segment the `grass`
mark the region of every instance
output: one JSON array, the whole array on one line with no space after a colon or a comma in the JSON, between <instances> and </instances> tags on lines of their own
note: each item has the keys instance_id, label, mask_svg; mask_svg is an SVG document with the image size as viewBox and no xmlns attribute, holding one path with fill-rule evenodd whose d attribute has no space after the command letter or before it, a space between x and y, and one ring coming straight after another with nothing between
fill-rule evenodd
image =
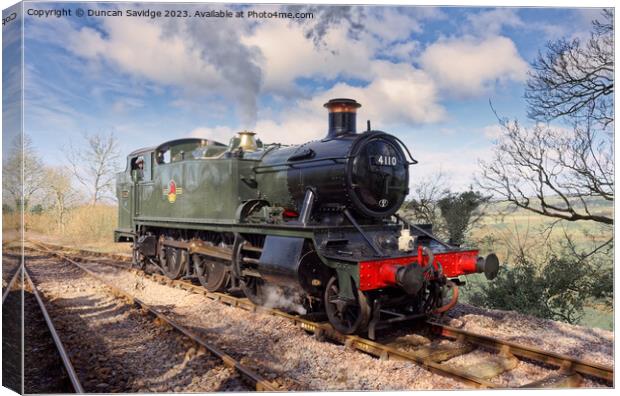
<instances>
[{"instance_id":1,"label":"grass","mask_svg":"<svg viewBox=\"0 0 620 396\"><path fill-rule=\"evenodd\" d=\"M613 237L613 227L590 221L583 221L573 222L549 218L524 209L511 207L506 203L492 203L486 209L485 214L477 224L470 230L469 240L484 250L493 251L504 261L509 260L512 251L519 245L532 249L543 249L557 246L559 242L565 241L567 236L572 239L579 250L593 249ZM592 205L594 213L598 213L613 217L613 204L607 201L599 200Z\"/></svg>"},{"instance_id":2,"label":"grass","mask_svg":"<svg viewBox=\"0 0 620 396\"><path fill-rule=\"evenodd\" d=\"M584 315L579 324L590 327L600 328L606 330L613 331L614 317L613 312L598 309L595 307L586 307L584 310Z\"/></svg>"},{"instance_id":3,"label":"grass","mask_svg":"<svg viewBox=\"0 0 620 396\"><path fill-rule=\"evenodd\" d=\"M119 244L113 242L113 232L117 225L117 207L110 205L85 205L68 211L63 228L58 227L54 213L46 212L39 214L28 213L25 217L26 237L35 236L49 241L96 251L107 252L119 252L117 251L130 252L127 244Z\"/></svg>"}]
</instances>

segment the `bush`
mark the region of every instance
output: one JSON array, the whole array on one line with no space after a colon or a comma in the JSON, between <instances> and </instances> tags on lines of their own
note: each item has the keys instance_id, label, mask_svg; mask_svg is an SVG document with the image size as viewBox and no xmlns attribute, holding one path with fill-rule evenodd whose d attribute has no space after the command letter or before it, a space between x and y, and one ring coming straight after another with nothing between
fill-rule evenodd
<instances>
[{"instance_id":1,"label":"bush","mask_svg":"<svg viewBox=\"0 0 620 396\"><path fill-rule=\"evenodd\" d=\"M613 271L610 257L606 254L590 255L577 253L565 245L560 253L553 253L549 257L535 258L522 251L516 256L511 266L504 266L495 280L481 285L479 291L474 292L469 301L475 305L494 309L511 310L539 317L567 322L573 324L578 323L583 316L585 306L594 301L602 301L610 307L613 299Z\"/></svg>"}]
</instances>

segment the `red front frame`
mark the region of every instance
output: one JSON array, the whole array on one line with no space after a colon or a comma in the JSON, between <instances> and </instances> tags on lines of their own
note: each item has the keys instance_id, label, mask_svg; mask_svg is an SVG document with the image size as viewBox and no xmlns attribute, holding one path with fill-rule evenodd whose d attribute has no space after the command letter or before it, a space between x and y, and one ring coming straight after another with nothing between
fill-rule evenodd
<instances>
[{"instance_id":1,"label":"red front frame","mask_svg":"<svg viewBox=\"0 0 620 396\"><path fill-rule=\"evenodd\" d=\"M396 285L395 275L399 267L415 263L424 266L428 265L428 256L422 254L420 248L417 255L413 256L367 261L359 262L359 268L360 290L364 291L377 289ZM435 264L440 263L442 267L444 275L449 278L478 272L477 270L478 250L469 250L465 251L438 253L434 254L434 260Z\"/></svg>"}]
</instances>

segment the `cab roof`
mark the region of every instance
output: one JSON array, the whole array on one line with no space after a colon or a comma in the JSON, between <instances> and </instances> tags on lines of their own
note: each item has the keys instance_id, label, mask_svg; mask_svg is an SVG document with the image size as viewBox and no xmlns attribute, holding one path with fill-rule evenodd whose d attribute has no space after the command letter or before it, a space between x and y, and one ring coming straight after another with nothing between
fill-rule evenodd
<instances>
[{"instance_id":1,"label":"cab roof","mask_svg":"<svg viewBox=\"0 0 620 396\"><path fill-rule=\"evenodd\" d=\"M157 146L148 147L142 148L135 150L129 154L130 157L135 155L142 154L147 152L156 151L178 145L195 143L193 144L208 145L210 144L218 146L226 147L227 145L210 139L194 138L182 138L165 142Z\"/></svg>"},{"instance_id":2,"label":"cab roof","mask_svg":"<svg viewBox=\"0 0 620 396\"><path fill-rule=\"evenodd\" d=\"M226 146L226 145L216 141L208 139L196 138L180 138L182 139L177 139L166 142L161 144L155 148L157 150L167 148L178 145L189 144L195 144L206 145L211 144L221 146Z\"/></svg>"}]
</instances>

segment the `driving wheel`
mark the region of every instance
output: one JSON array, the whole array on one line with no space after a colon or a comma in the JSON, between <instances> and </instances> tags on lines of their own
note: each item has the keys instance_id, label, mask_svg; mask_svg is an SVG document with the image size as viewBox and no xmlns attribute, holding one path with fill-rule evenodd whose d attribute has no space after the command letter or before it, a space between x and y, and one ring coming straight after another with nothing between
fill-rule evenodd
<instances>
[{"instance_id":1,"label":"driving wheel","mask_svg":"<svg viewBox=\"0 0 620 396\"><path fill-rule=\"evenodd\" d=\"M370 309L365 296L362 292L356 289L355 292L356 296L352 299L347 299L339 296L340 289L338 283L338 278L334 275L329 281L325 290L324 297L325 308L329 321L336 330L344 334L351 334L366 330L370 316Z\"/></svg>"},{"instance_id":2,"label":"driving wheel","mask_svg":"<svg viewBox=\"0 0 620 396\"><path fill-rule=\"evenodd\" d=\"M240 287L244 294L250 301L256 305L263 305L265 301L265 297L263 292L264 286L263 280L257 277L247 276L240 280Z\"/></svg>"},{"instance_id":3,"label":"driving wheel","mask_svg":"<svg viewBox=\"0 0 620 396\"><path fill-rule=\"evenodd\" d=\"M185 267L187 260L188 253L184 250L171 247L165 247L165 256L162 262L162 268L166 276L172 279L177 279L181 276L182 271Z\"/></svg>"},{"instance_id":4,"label":"driving wheel","mask_svg":"<svg viewBox=\"0 0 620 396\"><path fill-rule=\"evenodd\" d=\"M196 254L191 255L194 268L194 273L198 279L201 285L211 292L223 291L227 288L230 278L230 274L229 267L224 264L208 258L202 255Z\"/></svg>"}]
</instances>

